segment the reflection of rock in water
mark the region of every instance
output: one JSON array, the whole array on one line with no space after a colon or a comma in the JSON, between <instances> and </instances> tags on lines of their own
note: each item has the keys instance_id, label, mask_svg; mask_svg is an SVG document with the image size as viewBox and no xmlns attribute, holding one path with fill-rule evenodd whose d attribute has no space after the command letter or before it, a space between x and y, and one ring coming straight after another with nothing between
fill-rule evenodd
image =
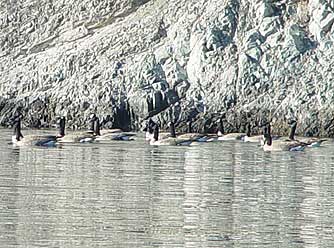
<instances>
[{"instance_id":1,"label":"reflection of rock in water","mask_svg":"<svg viewBox=\"0 0 334 248\"><path fill-rule=\"evenodd\" d=\"M20 148L20 154L18 163L16 167L18 170L18 181L16 211L18 215L16 237L18 244L27 244L33 246L53 240L62 244L74 244L80 241L82 236L87 242L87 237L96 237L98 240L101 232L95 233L95 228L98 228L96 223L103 223L106 214L115 210L114 206L100 211L98 208L104 209L102 204L110 204L111 200L106 200L110 196L108 190L116 186L109 187L112 181L106 176L105 165L106 159L114 158L115 153L118 153L117 165L122 163L122 157L120 151L114 151L98 146L91 146L69 145L62 148L47 149L37 148ZM127 191L123 192L124 197Z\"/></svg>"},{"instance_id":2,"label":"reflection of rock in water","mask_svg":"<svg viewBox=\"0 0 334 248\"><path fill-rule=\"evenodd\" d=\"M318 161L317 157L313 157L312 154L308 154L307 158L306 158L308 166L301 169L296 169L296 173L301 184L298 188L298 192L297 193L299 197L298 216L302 216L304 218L298 220L294 229L298 231L300 241L304 243L304 248L321 247L328 245L327 241L323 237L325 233L323 231L329 228L332 230L332 226L333 214L330 214L332 211L333 190L332 183L328 184L326 182L327 173L322 173L332 166ZM328 203L326 204L324 199L330 199L328 209ZM296 161L297 165L306 162L304 161ZM332 220L328 223L328 219ZM325 153L326 155L330 155Z\"/></svg>"},{"instance_id":3,"label":"reflection of rock in water","mask_svg":"<svg viewBox=\"0 0 334 248\"><path fill-rule=\"evenodd\" d=\"M20 155L18 164L19 172L19 185L18 192L19 198L17 204L18 217L17 242L21 245L25 244L33 246L47 242L47 240L65 240L59 242L74 242L69 234L79 236L81 231L76 231L79 226L86 230L83 226L92 226L91 218L94 218L90 208L88 211L79 203L90 193L87 187L82 193L79 189L85 184L89 184L85 163L93 159L97 164L101 156L95 151L88 147L73 147L48 149L24 147L26 148L20 148ZM95 178L101 178L100 173ZM64 229L68 230L68 233Z\"/></svg>"},{"instance_id":4,"label":"reflection of rock in water","mask_svg":"<svg viewBox=\"0 0 334 248\"><path fill-rule=\"evenodd\" d=\"M20 166L18 163L20 155L20 149L12 149L6 146L0 146L0 152L1 156L0 165L0 220L1 245L4 247L15 247L19 245L17 238L18 233L19 219L19 214L18 212L20 208L19 203L20 194L19 191L20 182L19 179L19 170Z\"/></svg>"},{"instance_id":5,"label":"reflection of rock in water","mask_svg":"<svg viewBox=\"0 0 334 248\"><path fill-rule=\"evenodd\" d=\"M150 146L150 154L147 158L150 165L149 185L150 199L149 198L150 211L149 222L150 226L147 227L147 232L155 242L163 244L168 243L175 247L180 247L183 243L183 214L181 206L183 202L183 175L184 149L179 147L168 147L160 148Z\"/></svg>"},{"instance_id":6,"label":"reflection of rock in water","mask_svg":"<svg viewBox=\"0 0 334 248\"><path fill-rule=\"evenodd\" d=\"M200 163L200 152L196 150L189 149L185 154L184 174L184 197L185 197L183 205L184 217L185 245L185 247L198 247L201 243L205 242L205 236L201 232L203 223L202 222L202 215L203 207L205 207L205 202L202 206L202 200L203 195L202 188L203 187L201 179L202 173L202 163Z\"/></svg>"},{"instance_id":7,"label":"reflection of rock in water","mask_svg":"<svg viewBox=\"0 0 334 248\"><path fill-rule=\"evenodd\" d=\"M228 157L224 158L224 164L219 163L221 154L217 154L213 157L211 152L206 149L200 147L196 147L188 150L185 155L185 164L184 191L185 197L183 206L184 216L185 247L203 247L210 246L210 242L216 246L223 247L232 247L231 238L233 230L232 199L233 191L233 167L230 162Z\"/></svg>"},{"instance_id":8,"label":"reflection of rock in water","mask_svg":"<svg viewBox=\"0 0 334 248\"><path fill-rule=\"evenodd\" d=\"M304 247L322 247L321 235L326 237L326 233L322 231L325 221L328 218L327 213L331 211L321 204L321 200L328 199L333 191L331 181L327 183L329 191L324 189L326 173L321 170L328 170L328 164L316 161L319 156L318 150L312 150L305 154L283 153L263 153L259 152L251 153L240 153L235 164L235 177L234 181L235 187L233 202L233 213L235 222L234 227L235 237L240 243L248 247L258 244L265 244L269 242L272 244L279 244L283 242L289 246L300 244ZM314 151L317 157L311 156ZM327 226L332 225L327 222Z\"/></svg>"}]
</instances>

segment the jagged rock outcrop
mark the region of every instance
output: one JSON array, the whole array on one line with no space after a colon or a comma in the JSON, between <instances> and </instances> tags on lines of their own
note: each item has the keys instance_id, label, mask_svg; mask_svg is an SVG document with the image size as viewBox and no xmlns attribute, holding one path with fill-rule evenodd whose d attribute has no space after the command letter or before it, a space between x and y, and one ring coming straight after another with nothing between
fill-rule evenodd
<instances>
[{"instance_id":1,"label":"jagged rock outcrop","mask_svg":"<svg viewBox=\"0 0 334 248\"><path fill-rule=\"evenodd\" d=\"M285 132L287 128L286 118L299 118L299 134L334 136L334 120L333 111L334 95L333 80L334 2L319 0L282 1L252 0L124 0L76 1L18 0L0 3L0 123L6 126L14 112L19 109L24 113L26 125L37 126L54 121L57 115L66 115L73 126L84 126L91 112L96 112L103 120L104 126L120 126L126 129L139 127L142 121L149 116L157 116L164 126L173 115L179 124L179 128L185 128L185 120L195 119L195 130L212 130L222 113L227 113L230 131L242 128L242 117L249 111L255 123L262 115L272 119L274 131Z\"/></svg>"}]
</instances>

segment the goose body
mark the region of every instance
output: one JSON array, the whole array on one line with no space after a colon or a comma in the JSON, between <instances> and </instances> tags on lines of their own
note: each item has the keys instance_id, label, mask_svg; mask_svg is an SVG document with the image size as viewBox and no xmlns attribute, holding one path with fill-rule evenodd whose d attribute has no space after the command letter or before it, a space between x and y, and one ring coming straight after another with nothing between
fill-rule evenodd
<instances>
[{"instance_id":1,"label":"goose body","mask_svg":"<svg viewBox=\"0 0 334 248\"><path fill-rule=\"evenodd\" d=\"M209 138L205 135L197 133L180 133L182 134L176 133L174 138L183 139L188 139L193 141L202 142L206 142ZM173 138L173 135L169 132L159 132L159 140L165 139L168 138ZM149 131L146 131L145 138L148 141L152 140L153 136L154 136L153 132L153 130L151 134Z\"/></svg>"},{"instance_id":2,"label":"goose body","mask_svg":"<svg viewBox=\"0 0 334 248\"><path fill-rule=\"evenodd\" d=\"M211 138L213 137L209 137L209 135L198 133L193 132L192 126L192 122L191 119L188 123L188 128L187 133L179 134L175 136L179 139L184 139L189 140L193 142L206 142L214 140ZM175 133L175 126L173 122L171 122L170 125L171 133L173 138L173 133Z\"/></svg>"},{"instance_id":3,"label":"goose body","mask_svg":"<svg viewBox=\"0 0 334 248\"><path fill-rule=\"evenodd\" d=\"M264 144L263 146L263 150L266 151L302 151L304 150L306 145L300 142L296 141L278 140L274 140L270 145L268 144Z\"/></svg>"},{"instance_id":4,"label":"goose body","mask_svg":"<svg viewBox=\"0 0 334 248\"><path fill-rule=\"evenodd\" d=\"M175 132L173 135L173 133L170 135L174 136L174 137L168 137L163 139L159 139L159 126L156 124L153 128L153 137L151 137L150 144L150 145L165 146L171 146L186 145L190 145L192 142L193 141L189 139L176 137L175 136Z\"/></svg>"},{"instance_id":5,"label":"goose body","mask_svg":"<svg viewBox=\"0 0 334 248\"><path fill-rule=\"evenodd\" d=\"M315 137L311 137L295 136L296 129L297 125L297 121L295 120L293 120L289 123L291 126L290 134L288 138L291 140L293 140L304 143L308 146L307 147L313 148L314 147L318 147L323 143L321 142L327 141L327 139L323 139Z\"/></svg>"},{"instance_id":6,"label":"goose body","mask_svg":"<svg viewBox=\"0 0 334 248\"><path fill-rule=\"evenodd\" d=\"M75 133L66 134L66 135L56 140L60 143L86 143L93 142L95 138L94 134L89 132L73 132Z\"/></svg>"},{"instance_id":7,"label":"goose body","mask_svg":"<svg viewBox=\"0 0 334 248\"><path fill-rule=\"evenodd\" d=\"M265 128L264 135L265 139L263 147L264 152L265 151L303 151L305 148L307 144L294 140L282 140L284 139L273 140L271 136L271 128L269 123L268 123Z\"/></svg>"},{"instance_id":8,"label":"goose body","mask_svg":"<svg viewBox=\"0 0 334 248\"><path fill-rule=\"evenodd\" d=\"M218 140L221 141L230 141L237 140L241 140L247 135L244 133L229 133L227 134L223 134L222 136L218 137Z\"/></svg>"},{"instance_id":9,"label":"goose body","mask_svg":"<svg viewBox=\"0 0 334 248\"><path fill-rule=\"evenodd\" d=\"M157 140L152 139L150 142L150 145L165 146L187 146L191 144L192 142L191 140L168 137L168 138L161 139Z\"/></svg>"},{"instance_id":10,"label":"goose body","mask_svg":"<svg viewBox=\"0 0 334 248\"><path fill-rule=\"evenodd\" d=\"M249 121L246 126L246 135L241 139L245 142L256 143L262 143L260 142L264 141L264 136L262 135L258 135L252 136L251 133L251 124Z\"/></svg>"},{"instance_id":11,"label":"goose body","mask_svg":"<svg viewBox=\"0 0 334 248\"><path fill-rule=\"evenodd\" d=\"M229 141L242 140L245 135L246 137L246 134L244 133L231 133L225 134L225 131L223 122L223 118L220 118L219 123L219 129L217 133L218 138L216 139L219 141Z\"/></svg>"},{"instance_id":12,"label":"goose body","mask_svg":"<svg viewBox=\"0 0 334 248\"><path fill-rule=\"evenodd\" d=\"M241 139L245 142L256 143L260 143L264 140L264 136L263 135L249 136L246 135Z\"/></svg>"},{"instance_id":13,"label":"goose body","mask_svg":"<svg viewBox=\"0 0 334 248\"><path fill-rule=\"evenodd\" d=\"M280 136L282 137L278 137L277 140L284 141L295 141L299 142L304 143L308 146L307 147L313 148L316 147L320 147L323 142L327 141L327 139L323 139L315 137L310 137L296 136L291 139L290 137L286 136Z\"/></svg>"},{"instance_id":14,"label":"goose body","mask_svg":"<svg viewBox=\"0 0 334 248\"><path fill-rule=\"evenodd\" d=\"M23 136L21 132L21 117L17 117L14 122L14 134L12 137L12 141L13 145L18 146L41 146L48 147L55 146L56 144L57 138L60 136L52 135L29 135Z\"/></svg>"},{"instance_id":15,"label":"goose body","mask_svg":"<svg viewBox=\"0 0 334 248\"><path fill-rule=\"evenodd\" d=\"M313 148L314 147L320 147L323 142L326 141L327 141L327 139L323 139L315 137L308 137L296 136L295 139L296 140L307 144L307 147Z\"/></svg>"},{"instance_id":16,"label":"goose body","mask_svg":"<svg viewBox=\"0 0 334 248\"><path fill-rule=\"evenodd\" d=\"M95 117L94 124L94 135L96 136L95 139L97 141L106 141L110 140L125 141L129 141L134 140L133 137L136 134L132 133L126 133L124 132L120 129L100 130L100 125L99 118L97 117Z\"/></svg>"},{"instance_id":17,"label":"goose body","mask_svg":"<svg viewBox=\"0 0 334 248\"><path fill-rule=\"evenodd\" d=\"M89 130L87 131L73 132L65 135L65 124L66 120L65 117L61 117L59 123L61 131L61 138L60 136L57 140L57 142L62 143L86 143L93 142L95 138L94 133L92 129L93 127L93 123L91 123L91 126ZM90 121L93 122L93 120Z\"/></svg>"},{"instance_id":18,"label":"goose body","mask_svg":"<svg viewBox=\"0 0 334 248\"><path fill-rule=\"evenodd\" d=\"M209 141L211 137L208 136L204 134L197 133L193 133L191 127L191 122L189 122L188 131L188 133L176 133L175 129L175 125L173 121L168 124L171 132L165 132L161 133L160 131L156 141L160 141L161 139L161 144L166 144L170 143L172 145L173 142L180 143L188 145L193 142L205 142ZM154 141L154 129L156 128L157 124L150 120L145 129L146 130L146 134L145 136L146 140L150 141L151 144L153 139Z\"/></svg>"},{"instance_id":19,"label":"goose body","mask_svg":"<svg viewBox=\"0 0 334 248\"><path fill-rule=\"evenodd\" d=\"M127 141L134 140L133 137L136 134L128 133L123 133L119 132L121 133L107 133L103 135L99 136L96 136L95 140L99 141L116 140L123 141Z\"/></svg>"},{"instance_id":20,"label":"goose body","mask_svg":"<svg viewBox=\"0 0 334 248\"><path fill-rule=\"evenodd\" d=\"M203 134L197 133L187 133L183 134L177 135L177 138L181 140L183 139L184 140L189 140L195 142L207 142L210 138L207 136Z\"/></svg>"},{"instance_id":21,"label":"goose body","mask_svg":"<svg viewBox=\"0 0 334 248\"><path fill-rule=\"evenodd\" d=\"M37 146L52 147L56 145L57 140L57 136L53 136L35 135L27 135L22 138L23 139L18 140L17 141L16 136L12 136L12 143L16 146Z\"/></svg>"}]
</instances>

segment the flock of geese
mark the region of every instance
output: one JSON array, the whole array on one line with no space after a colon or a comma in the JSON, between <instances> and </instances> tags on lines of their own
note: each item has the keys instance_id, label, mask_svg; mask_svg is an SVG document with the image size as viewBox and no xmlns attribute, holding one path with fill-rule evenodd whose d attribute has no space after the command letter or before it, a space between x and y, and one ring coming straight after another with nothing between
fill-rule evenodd
<instances>
[{"instance_id":1,"label":"flock of geese","mask_svg":"<svg viewBox=\"0 0 334 248\"><path fill-rule=\"evenodd\" d=\"M262 135L251 136L251 125L247 122L246 129L246 133L225 133L223 121L221 117L217 134L205 134L192 132L190 121L187 133L177 133L175 130L175 124L172 122L169 123L169 132L160 132L159 128L159 124L150 119L148 120L144 129L146 133L145 139L150 145L159 146L163 146L190 145L195 142L204 142L227 141L237 140L245 142L259 143L264 151L301 151L308 147L318 147L327 139L323 139L312 137L296 137L295 134L298 122L294 120L289 123L291 129L289 136L273 136L271 133L271 124L267 122L261 126L262 130ZM90 125L89 130L65 134L66 125L66 121L65 117L61 117L58 121L59 127L59 131L58 135L29 135L23 136L21 130L21 123L22 115L17 115L13 121L14 134L12 137L12 143L16 146L56 146L62 143L80 143L113 140L129 141L134 140L135 133L128 133L124 132L120 129L115 129L101 130L101 125L98 117L94 113L90 117Z\"/></svg>"},{"instance_id":2,"label":"flock of geese","mask_svg":"<svg viewBox=\"0 0 334 248\"><path fill-rule=\"evenodd\" d=\"M62 143L83 143L96 141L111 140L133 140L134 133L125 133L119 129L101 130L99 118L94 114L90 118L90 127L88 131L72 132L65 135L66 123L66 117L60 117L58 121L59 127L59 133L56 135L29 135L23 136L21 129L21 115L16 116L13 121L13 125L14 133L12 137L12 141L13 145L18 146L55 146Z\"/></svg>"},{"instance_id":3,"label":"flock of geese","mask_svg":"<svg viewBox=\"0 0 334 248\"><path fill-rule=\"evenodd\" d=\"M295 136L298 121L294 120L289 123L291 128L289 136L273 136L271 133L271 126L269 121L262 125L262 135L251 136L251 127L250 123L247 123L246 128L246 133L225 133L224 130L223 120L221 118L218 133L216 134L203 134L190 132L177 134L175 131L175 126L173 122L169 123L170 133L159 133L159 125L150 120L149 121L146 128L146 140L150 141L150 145L188 145L194 142L232 141L237 140L261 144L264 151L301 151L308 147L318 147L327 139L322 139L314 137L307 137Z\"/></svg>"}]
</instances>

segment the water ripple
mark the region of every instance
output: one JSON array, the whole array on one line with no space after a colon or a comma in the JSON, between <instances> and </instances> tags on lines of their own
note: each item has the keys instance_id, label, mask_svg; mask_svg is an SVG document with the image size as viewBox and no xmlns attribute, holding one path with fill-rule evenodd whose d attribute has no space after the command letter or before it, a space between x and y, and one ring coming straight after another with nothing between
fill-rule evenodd
<instances>
[{"instance_id":1,"label":"water ripple","mask_svg":"<svg viewBox=\"0 0 334 248\"><path fill-rule=\"evenodd\" d=\"M1 129L0 142L0 247L187 247L333 247L334 193L334 145L330 143L323 147L296 153L264 153L257 145L233 142L203 144L189 147L153 147L146 144L142 139L132 142L106 142L98 144L68 144L61 147L49 149L33 147L21 148L13 148L9 144L11 131Z\"/></svg>"}]
</instances>

